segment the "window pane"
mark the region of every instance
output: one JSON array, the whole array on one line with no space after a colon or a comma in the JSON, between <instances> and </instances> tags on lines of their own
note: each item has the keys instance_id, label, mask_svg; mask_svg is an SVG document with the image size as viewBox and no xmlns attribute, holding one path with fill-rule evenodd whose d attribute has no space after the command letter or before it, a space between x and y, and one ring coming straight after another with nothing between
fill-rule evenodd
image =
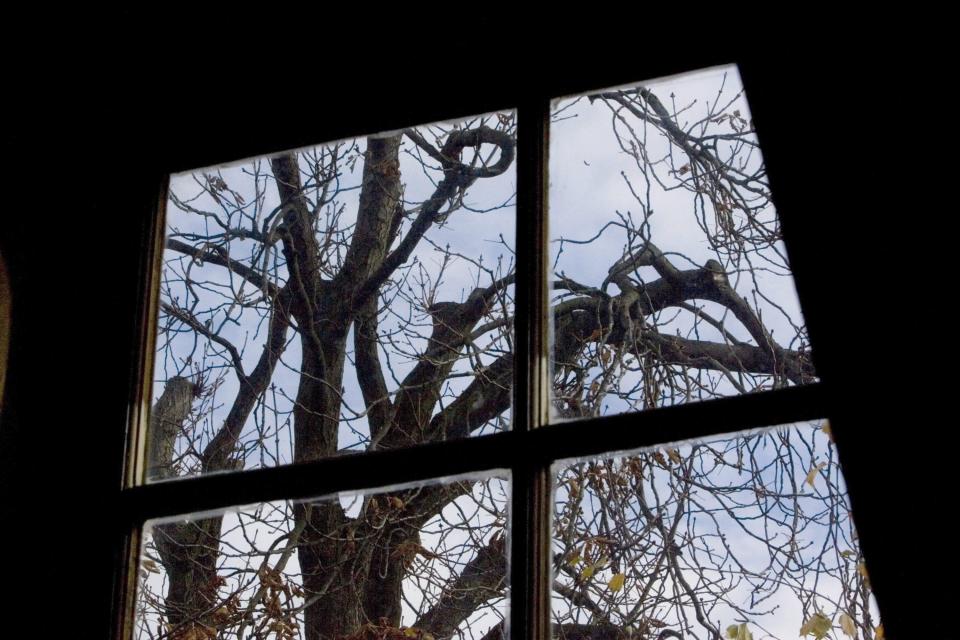
<instances>
[{"instance_id":1,"label":"window pane","mask_svg":"<svg viewBox=\"0 0 960 640\"><path fill-rule=\"evenodd\" d=\"M690 637L751 637L737 634L742 623L753 637L794 638L811 630L832 631L833 637L873 637L880 621L827 422L812 422L728 436L706 442L687 442L601 458L564 461L555 465L554 570L553 617L567 638L652 637L669 630Z\"/></svg>"},{"instance_id":2,"label":"window pane","mask_svg":"<svg viewBox=\"0 0 960 640\"><path fill-rule=\"evenodd\" d=\"M479 639L487 633L501 633L507 612L507 528L510 485L509 472L499 471L480 477L457 478L416 486L396 487L362 495L342 495L295 503L277 502L146 523L139 573L135 637L141 639L273 638L399 640L459 637Z\"/></svg>"},{"instance_id":3,"label":"window pane","mask_svg":"<svg viewBox=\"0 0 960 640\"><path fill-rule=\"evenodd\" d=\"M753 124L736 68L730 66L554 102L551 131L549 191L554 324L554 418L569 419L639 410L810 382L814 377L809 344Z\"/></svg>"},{"instance_id":4,"label":"window pane","mask_svg":"<svg viewBox=\"0 0 960 640\"><path fill-rule=\"evenodd\" d=\"M501 112L452 124L437 124L319 146L173 176L168 197L158 339L155 353L153 407L147 454L147 478L164 479L313 460L346 452L399 448L425 442L489 433L508 428L512 373L513 257L515 182L515 117Z\"/></svg>"}]
</instances>

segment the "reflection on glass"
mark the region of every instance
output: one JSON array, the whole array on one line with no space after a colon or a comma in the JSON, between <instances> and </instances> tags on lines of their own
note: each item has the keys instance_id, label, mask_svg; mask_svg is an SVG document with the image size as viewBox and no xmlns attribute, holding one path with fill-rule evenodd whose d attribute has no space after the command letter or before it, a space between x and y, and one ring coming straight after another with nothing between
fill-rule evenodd
<instances>
[{"instance_id":1,"label":"reflection on glass","mask_svg":"<svg viewBox=\"0 0 960 640\"><path fill-rule=\"evenodd\" d=\"M806 335L757 138L736 68L730 66L554 102L550 152L550 219L554 328L554 414L559 420L644 409L810 382L815 376Z\"/></svg>"},{"instance_id":2,"label":"reflection on glass","mask_svg":"<svg viewBox=\"0 0 960 640\"><path fill-rule=\"evenodd\" d=\"M155 353L153 407L147 450L147 478L155 480L313 460L342 452L387 449L504 430L509 424L512 356L515 117L501 112L453 124L437 124L289 152L172 177L166 209L166 235L161 280L159 329Z\"/></svg>"},{"instance_id":3,"label":"reflection on glass","mask_svg":"<svg viewBox=\"0 0 960 640\"><path fill-rule=\"evenodd\" d=\"M459 637L480 639L486 632L502 637L507 607L507 529L510 486L507 471L481 477L447 479L438 483L401 487L363 495L342 495L307 501L266 503L232 510L147 522L140 564L134 638L182 640L273 638L381 640L424 640Z\"/></svg>"},{"instance_id":4,"label":"reflection on glass","mask_svg":"<svg viewBox=\"0 0 960 640\"><path fill-rule=\"evenodd\" d=\"M553 614L559 637L574 638L718 638L792 638L809 633L817 636L874 638L880 622L827 422L812 422L731 436L702 443L683 443L601 458L563 461L554 466L555 512L553 527L554 577Z\"/></svg>"}]
</instances>

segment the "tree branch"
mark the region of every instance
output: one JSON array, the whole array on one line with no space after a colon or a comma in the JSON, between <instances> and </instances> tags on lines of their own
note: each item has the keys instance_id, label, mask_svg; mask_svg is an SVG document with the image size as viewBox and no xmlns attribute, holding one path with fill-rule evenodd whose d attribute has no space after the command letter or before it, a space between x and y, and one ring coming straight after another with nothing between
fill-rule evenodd
<instances>
[{"instance_id":1,"label":"tree branch","mask_svg":"<svg viewBox=\"0 0 960 640\"><path fill-rule=\"evenodd\" d=\"M383 448L395 448L423 442L436 435L430 428L432 411L439 399L440 389L458 359L460 352L470 335L471 329L488 310L500 287L476 288L464 303L443 302L434 304L430 309L433 320L433 325L427 348L418 363L402 382L394 403L396 410L389 431L382 439L379 446ZM506 278L498 282L502 286L506 286L510 279Z\"/></svg>"},{"instance_id":2,"label":"tree branch","mask_svg":"<svg viewBox=\"0 0 960 640\"><path fill-rule=\"evenodd\" d=\"M199 334L224 347L230 355L233 366L239 380L242 382L246 380L246 375L243 369L242 360L240 354L234 345L216 333L209 330L207 326L197 320L194 316L184 309L180 309L167 302L161 302L161 309L168 314L176 318Z\"/></svg>"},{"instance_id":3,"label":"tree branch","mask_svg":"<svg viewBox=\"0 0 960 640\"><path fill-rule=\"evenodd\" d=\"M381 265L392 240L390 231L398 207L402 206L402 186L400 180L399 149L402 135L385 137L369 137L367 142L356 225L341 269L335 279L338 284L352 293L356 288L357 283L366 281L373 271Z\"/></svg>"},{"instance_id":4,"label":"tree branch","mask_svg":"<svg viewBox=\"0 0 960 640\"><path fill-rule=\"evenodd\" d=\"M359 309L354 325L354 342L357 377L367 411L371 440L376 441L389 423L393 414L393 404L390 400L380 361L378 326L378 297L372 297Z\"/></svg>"},{"instance_id":5,"label":"tree branch","mask_svg":"<svg viewBox=\"0 0 960 640\"><path fill-rule=\"evenodd\" d=\"M395 250L388 255L380 266L359 289L356 295L356 302L361 303L376 292L399 266L405 263L435 220L440 208L460 189L466 188L478 178L487 178L502 174L513 162L515 151L515 142L510 134L483 126L474 129L451 132L439 154L443 157L444 177L438 184L432 196L422 204L420 212L406 235ZM496 144L500 149L500 159L491 167L470 167L455 160L462 149L468 146L478 147L484 143Z\"/></svg>"},{"instance_id":6,"label":"tree branch","mask_svg":"<svg viewBox=\"0 0 960 640\"><path fill-rule=\"evenodd\" d=\"M290 324L288 307L291 295L289 287L285 287L274 300L268 331L268 338L257 364L249 375L240 381L240 387L225 421L203 452L203 473L232 469L234 463L229 462L229 456L234 450L244 425L257 400L266 389L269 383L276 365L286 346L286 335Z\"/></svg>"},{"instance_id":7,"label":"tree branch","mask_svg":"<svg viewBox=\"0 0 960 640\"><path fill-rule=\"evenodd\" d=\"M462 571L444 586L442 594L436 604L417 619L413 626L430 632L439 640L445 640L453 636L460 624L468 618L478 607L492 598L503 594L507 566L504 548L505 540L501 531L493 536L486 546L480 548L475 556L464 567Z\"/></svg>"},{"instance_id":8,"label":"tree branch","mask_svg":"<svg viewBox=\"0 0 960 640\"><path fill-rule=\"evenodd\" d=\"M279 290L276 284L266 279L262 274L248 266L229 257L226 251L222 246L206 245L195 247L172 238L168 238L166 242L167 248L191 257L196 261L209 263L224 267L242 277L272 298L276 296Z\"/></svg>"}]
</instances>

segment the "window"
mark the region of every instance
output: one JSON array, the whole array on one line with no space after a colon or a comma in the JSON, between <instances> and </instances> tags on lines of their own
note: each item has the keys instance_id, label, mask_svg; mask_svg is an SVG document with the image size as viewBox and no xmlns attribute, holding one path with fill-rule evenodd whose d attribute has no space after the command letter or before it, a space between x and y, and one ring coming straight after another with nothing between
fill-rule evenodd
<instances>
[{"instance_id":1,"label":"window","mask_svg":"<svg viewBox=\"0 0 960 640\"><path fill-rule=\"evenodd\" d=\"M546 637L555 624L563 637L600 639L608 634L719 633L745 639L767 613L731 597L703 612L703 599L744 587L764 602L789 583L800 595L799 625L817 636L825 625L876 633L860 552L835 540L830 560L802 557L812 540L827 540L841 524L846 545L854 535L828 436L827 409L796 314L784 313L795 335L781 345L730 283L732 268L757 279L750 257L760 257L775 275L786 266L762 252L779 253L776 219L753 219L753 199L769 199L746 111L732 99L695 116L704 128L686 162L672 147L695 143L679 135L657 153L624 112L650 107L634 117L668 135L683 106L664 119L644 90L633 88L598 98L633 138L616 138L649 186L670 179L669 189L687 190L697 212L718 216L703 223L722 261L700 261L655 244L649 235L651 199L639 198L639 219L616 212L628 241L607 259L608 282L588 284L553 266L547 233L548 141L557 142L568 106L551 104L555 90L520 96L515 111L499 111L452 125L418 128L286 154L222 170L200 170L171 180L167 201L167 269L157 271L161 334L155 367L164 388L142 398L155 408L142 422L123 511L131 533L125 611L127 635L204 638L220 632L299 637L306 625L319 637L453 637ZM501 176L515 162L516 240L491 222L449 242L423 235L427 228L456 231L459 213L493 216L514 206L512 190L475 200L474 182ZM726 527L741 520L750 495L758 507L750 517L773 518L784 530L746 529L778 563L771 574L749 568L724 537ZM726 309L748 333L736 335L733 320L681 297L661 306L683 309L689 318L661 318L650 298L659 277L664 291L689 278L692 299L706 298ZM585 325L563 357L550 355L549 331L565 341L557 307ZM296 616L336 590L358 589L365 582L370 590L336 601L304 626ZM668 524L668 512L690 504L698 486L716 498ZM460 515L409 510L414 501L444 498ZM841 593L822 594L807 583L821 572L837 579ZM800 422L797 428L717 441L715 436ZM808 529L783 523L819 506L825 509ZM476 245L477 236L503 251L494 259L454 244ZM407 183L401 157L422 172L421 196ZM718 348L689 351L708 331L720 336ZM366 221L343 213L348 205L381 212ZM292 552L310 549L298 557L300 582L287 576ZM271 372L287 367L301 377L284 386ZM172 224L174 209L195 215L194 226ZM342 374L345 360L357 367L355 390ZM240 348L259 335L267 346L250 354ZM764 246L747 257L737 251L744 240ZM715 183L718 162L739 172ZM326 260L304 267L297 260L323 252ZM676 492L647 502L642 490ZM415 262L413 251L421 239L431 248ZM686 276L671 262L676 254L689 262ZM363 523L374 534L358 535L347 522ZM853 585L859 610L850 609L846 586ZM790 474L763 475L778 461ZM754 290L774 311L784 304ZM475 440L455 437L470 431L491 433ZM710 532L693 522L699 517L716 523ZM551 303L548 282L565 293ZM706 396L743 395L698 404ZM605 395L623 404L606 411ZM223 407L221 394L243 401ZM663 608L646 607L655 593Z\"/></svg>"}]
</instances>

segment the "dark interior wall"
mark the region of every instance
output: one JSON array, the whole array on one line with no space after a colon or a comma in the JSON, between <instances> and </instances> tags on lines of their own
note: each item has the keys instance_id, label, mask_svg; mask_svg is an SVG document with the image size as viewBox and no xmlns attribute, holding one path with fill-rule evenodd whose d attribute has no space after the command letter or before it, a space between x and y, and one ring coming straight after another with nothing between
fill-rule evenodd
<instances>
[{"instance_id":1,"label":"dark interior wall","mask_svg":"<svg viewBox=\"0 0 960 640\"><path fill-rule=\"evenodd\" d=\"M17 620L64 634L103 638L109 631L112 567L117 546L114 501L119 485L125 420L135 360L144 248L160 177L170 168L187 168L300 144L304 122L321 142L326 132L365 131L510 106L513 95L533 80L576 88L624 81L633 64L667 74L713 62L738 61L743 69L789 245L820 372L833 404L833 422L866 555L890 637L913 637L922 625L948 624L917 613L948 606L938 579L953 560L936 561L939 524L952 510L949 445L911 440L934 421L916 380L925 349L895 321L905 289L893 284L894 273L910 272L886 221L903 205L887 193L890 173L878 173L874 80L863 73L864 46L831 32L774 47L771 39L721 52L723 38L674 35L604 38L595 46L581 24L507 30L493 17L426 23L411 19L331 37L325 24L310 36L328 44L310 58L304 33L262 42L227 24L200 26L188 20L151 24L149 17L122 15L79 29L65 23L9 46L4 65L12 114L6 117L0 249L7 262L13 295L12 338L0 437L0 542L5 580L16 584L13 599L3 602Z\"/></svg>"}]
</instances>

